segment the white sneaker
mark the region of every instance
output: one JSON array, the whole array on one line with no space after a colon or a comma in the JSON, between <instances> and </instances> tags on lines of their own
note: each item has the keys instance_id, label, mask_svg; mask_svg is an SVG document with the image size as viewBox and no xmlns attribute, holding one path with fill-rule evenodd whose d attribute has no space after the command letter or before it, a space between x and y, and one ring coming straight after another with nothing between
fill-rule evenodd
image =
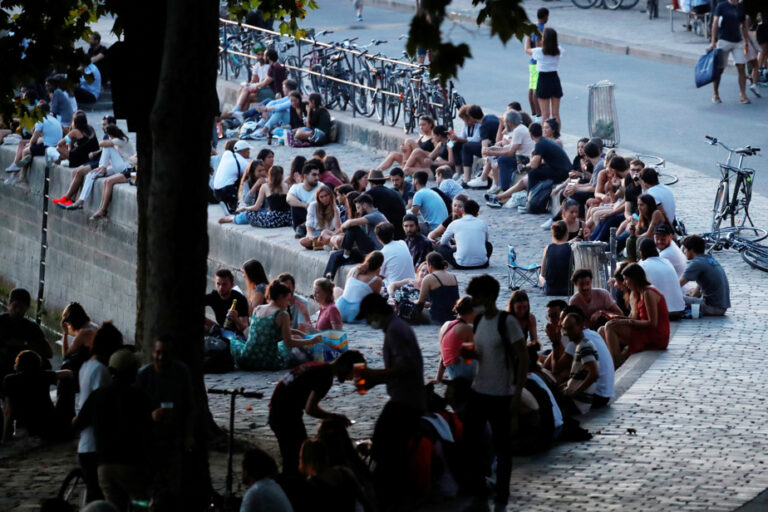
<instances>
[{"instance_id":1,"label":"white sneaker","mask_svg":"<svg viewBox=\"0 0 768 512\"><path fill-rule=\"evenodd\" d=\"M554 222L552 218L550 218L550 219L543 223L540 227L545 230L549 230Z\"/></svg>"},{"instance_id":2,"label":"white sneaker","mask_svg":"<svg viewBox=\"0 0 768 512\"><path fill-rule=\"evenodd\" d=\"M479 177L477 177L468 182L467 185L468 187L475 188L485 187L487 184L487 180L482 179Z\"/></svg>"},{"instance_id":3,"label":"white sneaker","mask_svg":"<svg viewBox=\"0 0 768 512\"><path fill-rule=\"evenodd\" d=\"M232 116L238 120L242 125L243 122L243 113L238 111L233 111L232 114Z\"/></svg>"},{"instance_id":4,"label":"white sneaker","mask_svg":"<svg viewBox=\"0 0 768 512\"><path fill-rule=\"evenodd\" d=\"M518 212L521 213L527 213L527 207L525 206L518 206Z\"/></svg>"},{"instance_id":5,"label":"white sneaker","mask_svg":"<svg viewBox=\"0 0 768 512\"><path fill-rule=\"evenodd\" d=\"M9 176L4 182L5 185L10 185L14 184L17 180L17 175L15 174L13 174Z\"/></svg>"},{"instance_id":6,"label":"white sneaker","mask_svg":"<svg viewBox=\"0 0 768 512\"><path fill-rule=\"evenodd\" d=\"M17 172L21 170L21 168L14 162L13 162L6 168L5 172L9 173L13 172Z\"/></svg>"},{"instance_id":7,"label":"white sneaker","mask_svg":"<svg viewBox=\"0 0 768 512\"><path fill-rule=\"evenodd\" d=\"M508 209L515 208L515 205L513 200L512 202L511 198L504 203L503 204L502 208Z\"/></svg>"},{"instance_id":8,"label":"white sneaker","mask_svg":"<svg viewBox=\"0 0 768 512\"><path fill-rule=\"evenodd\" d=\"M758 91L758 85L756 84L752 84L751 86L750 84L750 89L755 96L759 98L761 98L762 97Z\"/></svg>"},{"instance_id":9,"label":"white sneaker","mask_svg":"<svg viewBox=\"0 0 768 512\"><path fill-rule=\"evenodd\" d=\"M489 193L494 194L501 192L501 188L497 185L494 184L489 190Z\"/></svg>"}]
</instances>

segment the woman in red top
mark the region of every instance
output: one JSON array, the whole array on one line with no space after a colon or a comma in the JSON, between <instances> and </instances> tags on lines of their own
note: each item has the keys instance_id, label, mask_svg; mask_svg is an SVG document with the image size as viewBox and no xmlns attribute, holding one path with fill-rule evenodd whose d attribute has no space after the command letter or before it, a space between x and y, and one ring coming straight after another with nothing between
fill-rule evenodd
<instances>
[{"instance_id":1,"label":"woman in red top","mask_svg":"<svg viewBox=\"0 0 768 512\"><path fill-rule=\"evenodd\" d=\"M473 309L470 297L461 297L453 307L458 319L445 322L439 332L440 346L440 358L436 381L441 382L445 373L453 380L460 378L465 378L471 381L474 376L474 363L468 363L459 355L463 343L474 343L473 323L476 315Z\"/></svg>"},{"instance_id":2,"label":"woman in red top","mask_svg":"<svg viewBox=\"0 0 768 512\"><path fill-rule=\"evenodd\" d=\"M622 272L625 283L630 290L633 308L629 318L610 320L605 327L606 342L612 354L615 366L618 367L629 355L645 350L664 350L668 347L670 333L669 314L664 296L648 282L643 268L636 264L629 264ZM626 351L622 352L621 346L626 346Z\"/></svg>"},{"instance_id":3,"label":"woman in red top","mask_svg":"<svg viewBox=\"0 0 768 512\"><path fill-rule=\"evenodd\" d=\"M326 278L321 278L314 281L313 285L314 289L313 294L315 299L320 306L320 310L315 327L317 331L330 330L339 330L343 329L341 314L334 302L333 282Z\"/></svg>"}]
</instances>

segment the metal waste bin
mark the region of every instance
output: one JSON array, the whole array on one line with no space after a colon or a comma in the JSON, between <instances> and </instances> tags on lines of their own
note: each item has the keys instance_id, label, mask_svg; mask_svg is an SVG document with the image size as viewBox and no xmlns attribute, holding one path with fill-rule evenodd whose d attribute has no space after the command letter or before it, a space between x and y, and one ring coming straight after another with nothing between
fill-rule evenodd
<instances>
[{"instance_id":1,"label":"metal waste bin","mask_svg":"<svg viewBox=\"0 0 768 512\"><path fill-rule=\"evenodd\" d=\"M607 252L608 244L601 242L577 242L571 244L574 270L585 268L591 270L593 275L592 282L592 287L606 289L608 280L611 278L611 262L610 253Z\"/></svg>"},{"instance_id":2,"label":"metal waste bin","mask_svg":"<svg viewBox=\"0 0 768 512\"><path fill-rule=\"evenodd\" d=\"M609 81L603 80L593 84L589 85L588 126L590 137L602 139L604 147L613 147L618 146L620 141L618 120L614 93L615 85Z\"/></svg>"}]
</instances>

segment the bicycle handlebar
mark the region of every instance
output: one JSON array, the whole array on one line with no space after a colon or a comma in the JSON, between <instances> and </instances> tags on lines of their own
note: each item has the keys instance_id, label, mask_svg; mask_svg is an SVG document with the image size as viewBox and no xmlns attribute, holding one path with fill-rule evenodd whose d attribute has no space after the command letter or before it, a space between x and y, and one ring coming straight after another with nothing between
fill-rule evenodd
<instances>
[{"instance_id":1,"label":"bicycle handlebar","mask_svg":"<svg viewBox=\"0 0 768 512\"><path fill-rule=\"evenodd\" d=\"M761 149L759 148L754 148L748 145L746 147L733 149L727 146L715 137L705 135L705 139L709 140L711 145L719 145L731 153L737 153L742 154L746 156L756 156Z\"/></svg>"},{"instance_id":2,"label":"bicycle handlebar","mask_svg":"<svg viewBox=\"0 0 768 512\"><path fill-rule=\"evenodd\" d=\"M263 393L259 392L254 392L246 391L242 388L224 389L210 388L207 390L209 394L230 395L239 395L248 398L256 398L260 399L264 397Z\"/></svg>"}]
</instances>

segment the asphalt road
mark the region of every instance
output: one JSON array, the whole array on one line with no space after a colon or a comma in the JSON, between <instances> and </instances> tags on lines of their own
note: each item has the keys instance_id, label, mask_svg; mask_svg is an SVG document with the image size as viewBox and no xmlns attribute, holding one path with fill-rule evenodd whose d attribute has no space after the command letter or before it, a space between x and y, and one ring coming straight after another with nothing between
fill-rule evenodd
<instances>
[{"instance_id":1,"label":"asphalt road","mask_svg":"<svg viewBox=\"0 0 768 512\"><path fill-rule=\"evenodd\" d=\"M710 176L720 177L715 161L726 156L724 151L705 144L704 135L713 135L733 146L750 145L764 148L765 156L751 159L748 166L759 170L754 186L757 192L768 196L768 88L761 100L750 94L752 105L738 104L738 89L735 73L725 75L721 87L722 104L712 105L710 86L697 90L693 84L693 70L688 67L615 54L578 46L563 45L560 73L564 91L561 113L565 133L582 136L587 134L588 85L606 79L616 84L615 93L622 149L659 155L671 162L702 172ZM455 84L468 101L500 113L508 102L517 100L527 108L528 73L526 56L521 43L513 41L504 46L496 39L491 39L487 29L448 23L445 31L453 41L467 41L474 57L466 63ZM386 56L399 57L403 49L405 40L398 41L398 36L407 32L410 14L366 6L362 24L355 20L351 3L336 0L321 3L322 8L310 14L302 26L335 31L321 40L334 41L357 36L362 44L374 39L389 40L388 44L378 47ZM713 190L703 192L706 205L714 194ZM565 21L550 19L554 28ZM638 27L626 27L629 34Z\"/></svg>"}]
</instances>

